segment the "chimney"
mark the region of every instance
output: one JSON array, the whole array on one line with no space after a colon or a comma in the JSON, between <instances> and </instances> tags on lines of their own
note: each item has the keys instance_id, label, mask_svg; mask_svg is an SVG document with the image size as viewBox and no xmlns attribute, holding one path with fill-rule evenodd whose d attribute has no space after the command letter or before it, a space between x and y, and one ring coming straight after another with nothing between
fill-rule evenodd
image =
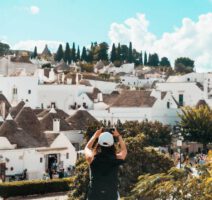
<instances>
[{"instance_id":1,"label":"chimney","mask_svg":"<svg viewBox=\"0 0 212 200\"><path fill-rule=\"evenodd\" d=\"M60 119L54 118L53 121L53 132L56 133L60 132Z\"/></svg>"},{"instance_id":2,"label":"chimney","mask_svg":"<svg viewBox=\"0 0 212 200\"><path fill-rule=\"evenodd\" d=\"M102 93L98 93L98 100L99 102L103 102L103 94Z\"/></svg>"},{"instance_id":3,"label":"chimney","mask_svg":"<svg viewBox=\"0 0 212 200\"><path fill-rule=\"evenodd\" d=\"M75 82L76 80L76 85L78 85L79 81L79 75L80 74L76 73L76 78Z\"/></svg>"},{"instance_id":4,"label":"chimney","mask_svg":"<svg viewBox=\"0 0 212 200\"><path fill-rule=\"evenodd\" d=\"M63 72L62 77L62 82L64 85L65 81L65 74Z\"/></svg>"},{"instance_id":5,"label":"chimney","mask_svg":"<svg viewBox=\"0 0 212 200\"><path fill-rule=\"evenodd\" d=\"M60 74L57 74L57 81L59 85L60 83Z\"/></svg>"},{"instance_id":6,"label":"chimney","mask_svg":"<svg viewBox=\"0 0 212 200\"><path fill-rule=\"evenodd\" d=\"M55 81L55 74L53 69L52 67L49 73L49 80L51 81Z\"/></svg>"}]
</instances>

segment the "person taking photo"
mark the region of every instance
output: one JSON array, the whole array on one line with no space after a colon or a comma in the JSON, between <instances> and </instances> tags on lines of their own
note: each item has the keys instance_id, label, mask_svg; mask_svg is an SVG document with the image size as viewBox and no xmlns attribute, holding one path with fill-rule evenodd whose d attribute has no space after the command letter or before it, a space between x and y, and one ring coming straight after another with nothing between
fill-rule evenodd
<instances>
[{"instance_id":1,"label":"person taking photo","mask_svg":"<svg viewBox=\"0 0 212 200\"><path fill-rule=\"evenodd\" d=\"M85 156L86 160L89 165L90 169L90 180L88 192L87 196L87 200L119 200L118 187L118 170L119 166L123 164L125 159L127 155L127 149L125 143L117 129L116 129L111 133L107 132L103 132L103 128L101 128L95 132L95 133L88 142L85 148ZM114 144L114 138L117 138L119 149L118 153ZM97 144L93 147L96 140L98 140Z\"/></svg>"}]
</instances>

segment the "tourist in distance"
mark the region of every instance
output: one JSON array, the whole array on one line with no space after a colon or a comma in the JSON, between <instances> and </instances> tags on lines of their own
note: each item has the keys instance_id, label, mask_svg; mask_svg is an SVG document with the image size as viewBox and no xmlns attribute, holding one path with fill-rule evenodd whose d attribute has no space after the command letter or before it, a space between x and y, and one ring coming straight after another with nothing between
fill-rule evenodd
<instances>
[{"instance_id":1,"label":"tourist in distance","mask_svg":"<svg viewBox=\"0 0 212 200\"><path fill-rule=\"evenodd\" d=\"M87 197L87 200L119 200L118 187L118 167L123 164L127 154L127 149L125 143L117 129L116 129L111 133L107 132L103 132L103 128L101 128L95 132L95 133L88 142L85 148L85 154L86 160L90 167L90 180ZM120 152L116 152L116 149L114 143L114 137L117 138L120 148ZM93 148L95 141L98 139L97 145Z\"/></svg>"}]
</instances>

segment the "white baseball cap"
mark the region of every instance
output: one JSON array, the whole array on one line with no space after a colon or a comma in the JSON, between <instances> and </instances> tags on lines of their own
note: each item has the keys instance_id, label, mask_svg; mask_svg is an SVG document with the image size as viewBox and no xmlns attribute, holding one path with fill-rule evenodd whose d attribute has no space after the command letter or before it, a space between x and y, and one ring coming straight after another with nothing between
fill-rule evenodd
<instances>
[{"instance_id":1,"label":"white baseball cap","mask_svg":"<svg viewBox=\"0 0 212 200\"><path fill-rule=\"evenodd\" d=\"M113 145L114 143L114 139L112 134L108 132L105 132L101 133L100 137L99 135L98 143L100 146L109 147Z\"/></svg>"}]
</instances>

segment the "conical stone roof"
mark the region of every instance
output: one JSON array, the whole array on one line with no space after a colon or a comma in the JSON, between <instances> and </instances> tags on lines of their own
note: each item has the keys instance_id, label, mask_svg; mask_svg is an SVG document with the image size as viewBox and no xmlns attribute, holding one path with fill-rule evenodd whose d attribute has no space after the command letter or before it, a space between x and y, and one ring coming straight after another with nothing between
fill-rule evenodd
<instances>
[{"instance_id":1,"label":"conical stone roof","mask_svg":"<svg viewBox=\"0 0 212 200\"><path fill-rule=\"evenodd\" d=\"M52 55L47 45L45 45L45 47L41 55L47 57L53 56Z\"/></svg>"},{"instance_id":2,"label":"conical stone roof","mask_svg":"<svg viewBox=\"0 0 212 200\"><path fill-rule=\"evenodd\" d=\"M20 127L24 130L31 133L32 136L36 138L39 137L41 137L41 125L37 117L34 113L32 109L29 107L23 107L20 111L15 118L15 121L18 125Z\"/></svg>"},{"instance_id":3,"label":"conical stone roof","mask_svg":"<svg viewBox=\"0 0 212 200\"><path fill-rule=\"evenodd\" d=\"M6 116L9 112L9 108L10 110L11 106L6 97L0 92L0 105L3 101L5 103L6 109Z\"/></svg>"},{"instance_id":4,"label":"conical stone roof","mask_svg":"<svg viewBox=\"0 0 212 200\"><path fill-rule=\"evenodd\" d=\"M60 130L62 131L66 131L71 130L71 129L70 125L66 122L64 118L63 119L53 107L47 114L43 116L43 117L40 121L43 132L44 131L48 130L53 131L53 119L60 119Z\"/></svg>"},{"instance_id":5,"label":"conical stone roof","mask_svg":"<svg viewBox=\"0 0 212 200\"><path fill-rule=\"evenodd\" d=\"M55 111L56 109L56 113L61 117L59 118L65 119L70 116L65 112L63 110L59 109L56 108ZM45 109L47 110L44 110L38 114L37 113L37 117L42 118L51 111L49 109Z\"/></svg>"},{"instance_id":6,"label":"conical stone roof","mask_svg":"<svg viewBox=\"0 0 212 200\"><path fill-rule=\"evenodd\" d=\"M9 141L12 144L16 144L17 146L17 148L22 148L37 147L41 145L43 143L41 143L34 138L29 134L22 129L18 127L17 123L13 120L5 120L1 126L0 129L0 137L6 137Z\"/></svg>"},{"instance_id":7,"label":"conical stone roof","mask_svg":"<svg viewBox=\"0 0 212 200\"><path fill-rule=\"evenodd\" d=\"M70 125L73 130L85 130L87 129L89 125L94 124L94 123L97 124L99 123L98 120L93 117L90 113L85 110L77 110L76 113L66 119L66 120Z\"/></svg>"},{"instance_id":8,"label":"conical stone roof","mask_svg":"<svg viewBox=\"0 0 212 200\"><path fill-rule=\"evenodd\" d=\"M15 107L11 107L10 112L11 115L13 119L17 116L17 115L24 106L25 105L24 101L20 101Z\"/></svg>"}]
</instances>

